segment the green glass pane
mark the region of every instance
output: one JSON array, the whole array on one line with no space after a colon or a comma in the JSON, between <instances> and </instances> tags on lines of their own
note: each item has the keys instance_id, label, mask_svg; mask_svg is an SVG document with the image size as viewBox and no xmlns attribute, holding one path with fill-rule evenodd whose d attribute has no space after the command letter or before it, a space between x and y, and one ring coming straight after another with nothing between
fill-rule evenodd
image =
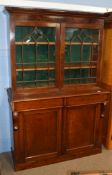
<instances>
[{"instance_id":1,"label":"green glass pane","mask_svg":"<svg viewBox=\"0 0 112 175\"><path fill-rule=\"evenodd\" d=\"M70 70L69 68L68 70L64 70L64 75L65 79L68 78L80 78L80 69Z\"/></svg>"},{"instance_id":2,"label":"green glass pane","mask_svg":"<svg viewBox=\"0 0 112 175\"><path fill-rule=\"evenodd\" d=\"M72 53L72 62L79 62L80 60L80 55L81 57L80 53L81 49L80 51L81 47L80 45L73 45L72 48L71 52L72 51L71 55Z\"/></svg>"},{"instance_id":3,"label":"green glass pane","mask_svg":"<svg viewBox=\"0 0 112 175\"><path fill-rule=\"evenodd\" d=\"M49 61L50 61L54 62L55 60L55 46L50 46L48 47L48 45L39 45L38 47L39 57L38 55L39 61L44 62L44 61L48 61L48 50L49 48Z\"/></svg>"},{"instance_id":4,"label":"green glass pane","mask_svg":"<svg viewBox=\"0 0 112 175\"><path fill-rule=\"evenodd\" d=\"M75 69L77 70L70 70L70 77L73 78L80 78L80 69Z\"/></svg>"},{"instance_id":5,"label":"green glass pane","mask_svg":"<svg viewBox=\"0 0 112 175\"><path fill-rule=\"evenodd\" d=\"M89 62L91 59L91 46L87 45L85 46L83 46L83 52L82 61ZM84 63L83 62L83 64L84 64ZM85 62L85 64L86 64L86 63Z\"/></svg>"},{"instance_id":6,"label":"green glass pane","mask_svg":"<svg viewBox=\"0 0 112 175\"><path fill-rule=\"evenodd\" d=\"M72 70L68 69L70 70L64 70L64 77L67 78L75 78L88 77L89 75L89 71L91 70L87 69L78 69Z\"/></svg>"},{"instance_id":7,"label":"green glass pane","mask_svg":"<svg viewBox=\"0 0 112 175\"><path fill-rule=\"evenodd\" d=\"M65 47L65 62L70 62L70 47L71 46L67 45Z\"/></svg>"},{"instance_id":8,"label":"green glass pane","mask_svg":"<svg viewBox=\"0 0 112 175\"><path fill-rule=\"evenodd\" d=\"M49 48L49 61L50 61L54 62L55 60L55 47L54 46L50 46L48 47L48 45L38 45L37 48L37 62L47 62L48 60L48 50Z\"/></svg>"},{"instance_id":9,"label":"green glass pane","mask_svg":"<svg viewBox=\"0 0 112 175\"><path fill-rule=\"evenodd\" d=\"M86 78L82 78L81 80L80 78L80 83L83 84L89 83L89 80Z\"/></svg>"},{"instance_id":10,"label":"green glass pane","mask_svg":"<svg viewBox=\"0 0 112 175\"><path fill-rule=\"evenodd\" d=\"M70 71L71 75L71 78L80 78L80 69L75 69L77 70L72 70Z\"/></svg>"},{"instance_id":11,"label":"green glass pane","mask_svg":"<svg viewBox=\"0 0 112 175\"><path fill-rule=\"evenodd\" d=\"M65 40L66 42L71 41L80 42L80 38L78 36L79 32L80 34L80 29L76 28L66 28L65 31Z\"/></svg>"},{"instance_id":12,"label":"green glass pane","mask_svg":"<svg viewBox=\"0 0 112 175\"><path fill-rule=\"evenodd\" d=\"M22 56L22 47L20 45L16 45L16 63L21 63L22 61L21 62Z\"/></svg>"},{"instance_id":13,"label":"green glass pane","mask_svg":"<svg viewBox=\"0 0 112 175\"><path fill-rule=\"evenodd\" d=\"M30 34L33 30L33 27L28 27L30 26L26 27L20 26L16 26L15 31L15 41L18 42L23 41L26 36Z\"/></svg>"},{"instance_id":14,"label":"green glass pane","mask_svg":"<svg viewBox=\"0 0 112 175\"><path fill-rule=\"evenodd\" d=\"M35 75L35 71L24 71L24 75L23 78L24 76L24 81L32 81L33 80L34 81L36 77Z\"/></svg>"},{"instance_id":15,"label":"green glass pane","mask_svg":"<svg viewBox=\"0 0 112 175\"><path fill-rule=\"evenodd\" d=\"M92 38L94 42L98 42L99 40L99 30L97 29L84 29L87 30L89 34Z\"/></svg>"},{"instance_id":16,"label":"green glass pane","mask_svg":"<svg viewBox=\"0 0 112 175\"><path fill-rule=\"evenodd\" d=\"M81 39L81 41L86 42L98 42L98 40L99 30L95 29L81 29L79 34Z\"/></svg>"},{"instance_id":17,"label":"green glass pane","mask_svg":"<svg viewBox=\"0 0 112 175\"><path fill-rule=\"evenodd\" d=\"M93 52L92 61L96 61L98 57L98 46L96 45L97 46L93 46Z\"/></svg>"},{"instance_id":18,"label":"green glass pane","mask_svg":"<svg viewBox=\"0 0 112 175\"><path fill-rule=\"evenodd\" d=\"M66 84L69 84L70 82L70 80L64 80L65 85Z\"/></svg>"},{"instance_id":19,"label":"green glass pane","mask_svg":"<svg viewBox=\"0 0 112 175\"><path fill-rule=\"evenodd\" d=\"M72 79L70 83L73 84L79 84L80 83L80 79L73 79L73 81Z\"/></svg>"},{"instance_id":20,"label":"green glass pane","mask_svg":"<svg viewBox=\"0 0 112 175\"><path fill-rule=\"evenodd\" d=\"M33 66L34 68L35 63L34 65L35 61L35 46L31 45L23 45L23 49L22 51L22 46L18 45L16 47L16 63L19 68L20 66L21 68L22 64L26 67L30 67ZM29 63L29 65L27 64L25 63ZM23 59L22 57L23 54Z\"/></svg>"},{"instance_id":21,"label":"green glass pane","mask_svg":"<svg viewBox=\"0 0 112 175\"><path fill-rule=\"evenodd\" d=\"M38 80L48 80L48 71L37 71L36 74Z\"/></svg>"},{"instance_id":22,"label":"green glass pane","mask_svg":"<svg viewBox=\"0 0 112 175\"><path fill-rule=\"evenodd\" d=\"M74 79L72 80L64 80L64 83L67 84L79 84L80 83L80 79Z\"/></svg>"},{"instance_id":23,"label":"green glass pane","mask_svg":"<svg viewBox=\"0 0 112 175\"><path fill-rule=\"evenodd\" d=\"M70 78L70 70L64 70L64 76L65 80L66 78Z\"/></svg>"},{"instance_id":24,"label":"green glass pane","mask_svg":"<svg viewBox=\"0 0 112 175\"><path fill-rule=\"evenodd\" d=\"M37 50L37 57L36 54L36 46L34 45L24 45L23 48L23 62L24 66L28 67L32 67L30 66L35 67L36 65L36 60L37 62L37 66L39 67L41 61L45 66L48 66L48 45L38 45ZM22 64L22 46L17 45L16 48L16 63L21 63L21 64L17 65L19 66L23 65ZM55 46L50 46L49 49L49 63L52 62L50 63L54 63L55 59ZM29 63L30 64L25 64L25 63ZM47 63L44 63L45 62Z\"/></svg>"},{"instance_id":25,"label":"green glass pane","mask_svg":"<svg viewBox=\"0 0 112 175\"><path fill-rule=\"evenodd\" d=\"M37 67L36 65L37 69L40 68L47 68L48 70L48 62L44 62L40 63L42 62L37 62ZM49 62L49 68L55 69L55 64L51 62Z\"/></svg>"},{"instance_id":26,"label":"green glass pane","mask_svg":"<svg viewBox=\"0 0 112 175\"><path fill-rule=\"evenodd\" d=\"M16 26L15 31L15 41L17 42L18 40L18 42L22 41L20 42L25 41L31 41L29 42L36 41L40 41L40 42L44 41L48 41L53 42L55 41L55 37L56 29L53 27L38 27L22 26Z\"/></svg>"},{"instance_id":27,"label":"green glass pane","mask_svg":"<svg viewBox=\"0 0 112 175\"><path fill-rule=\"evenodd\" d=\"M23 48L23 55L24 63L30 63L35 62L35 56L36 58L35 54L36 50L35 52L35 45L24 45Z\"/></svg>"},{"instance_id":28,"label":"green glass pane","mask_svg":"<svg viewBox=\"0 0 112 175\"><path fill-rule=\"evenodd\" d=\"M84 69L86 68L80 68L82 69L78 69L70 70L72 69L64 70L64 83L67 84L79 84L77 83L81 84L94 83L96 82L96 78L91 78L94 77L95 77L96 73L96 69L88 69L90 68L86 69L88 68ZM91 71L91 75L90 73Z\"/></svg>"},{"instance_id":29,"label":"green glass pane","mask_svg":"<svg viewBox=\"0 0 112 175\"><path fill-rule=\"evenodd\" d=\"M55 45L54 47L53 45L49 47L50 56L50 60L51 62L55 62Z\"/></svg>"},{"instance_id":30,"label":"green glass pane","mask_svg":"<svg viewBox=\"0 0 112 175\"><path fill-rule=\"evenodd\" d=\"M16 44L16 60L17 68L23 68L24 65L24 70L23 74L22 71L22 70L17 72L16 78L17 82L17 86L30 87L37 86L35 87L43 86L51 84L51 85L55 83L55 70L54 72L55 64L55 45L50 45L49 42L55 42L56 36L56 28L54 27L43 27L17 26L15 30L16 32L15 38L16 42L23 42L27 42L26 44L18 43L22 45L17 45L17 43ZM34 68L41 69L39 70L35 70L29 71L25 70L25 69L29 67L30 69ZM36 45L35 41L36 42L45 42ZM54 70L50 70L51 67ZM30 43L30 42L34 42L35 43ZM49 70L44 70L44 69L48 69ZM29 45L28 43L29 41Z\"/></svg>"},{"instance_id":31,"label":"green glass pane","mask_svg":"<svg viewBox=\"0 0 112 175\"><path fill-rule=\"evenodd\" d=\"M41 37L38 38L38 41L47 41L47 40L51 42L54 42L55 41L55 37L56 29L53 27L37 27L40 32ZM43 35L43 39L42 37Z\"/></svg>"},{"instance_id":32,"label":"green glass pane","mask_svg":"<svg viewBox=\"0 0 112 175\"><path fill-rule=\"evenodd\" d=\"M16 45L16 61L17 67L22 67L22 63L25 67L34 67L35 65L35 46L31 45L23 45L23 55L22 52L22 46L20 45ZM22 54L23 56L23 61L22 58ZM25 64L28 63L30 64Z\"/></svg>"},{"instance_id":33,"label":"green glass pane","mask_svg":"<svg viewBox=\"0 0 112 175\"><path fill-rule=\"evenodd\" d=\"M55 74L54 70L50 70L49 72L49 76L52 80L53 79L55 78Z\"/></svg>"},{"instance_id":34,"label":"green glass pane","mask_svg":"<svg viewBox=\"0 0 112 175\"><path fill-rule=\"evenodd\" d=\"M96 77L96 68L92 68L91 71L91 77Z\"/></svg>"},{"instance_id":35,"label":"green glass pane","mask_svg":"<svg viewBox=\"0 0 112 175\"><path fill-rule=\"evenodd\" d=\"M81 46L79 45L72 45L70 50L70 45L66 45L65 48L65 62L67 63L68 62L69 64L70 61L74 62L78 62L76 63L80 62L80 55L81 57L80 52Z\"/></svg>"},{"instance_id":36,"label":"green glass pane","mask_svg":"<svg viewBox=\"0 0 112 175\"><path fill-rule=\"evenodd\" d=\"M66 41L79 42L98 42L99 34L99 30L97 29L88 29L74 28L66 28L65 31L65 41L68 42Z\"/></svg>"},{"instance_id":37,"label":"green glass pane","mask_svg":"<svg viewBox=\"0 0 112 175\"><path fill-rule=\"evenodd\" d=\"M23 72L19 71L17 72L16 73L16 80L18 81L22 81L22 73Z\"/></svg>"},{"instance_id":38,"label":"green glass pane","mask_svg":"<svg viewBox=\"0 0 112 175\"><path fill-rule=\"evenodd\" d=\"M89 77L90 69L81 69L81 77Z\"/></svg>"}]
</instances>

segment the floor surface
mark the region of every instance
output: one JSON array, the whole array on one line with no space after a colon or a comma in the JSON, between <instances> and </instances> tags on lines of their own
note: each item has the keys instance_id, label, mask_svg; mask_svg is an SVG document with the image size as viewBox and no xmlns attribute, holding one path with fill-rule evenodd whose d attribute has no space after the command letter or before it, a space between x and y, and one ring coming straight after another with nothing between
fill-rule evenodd
<instances>
[{"instance_id":1,"label":"floor surface","mask_svg":"<svg viewBox=\"0 0 112 175\"><path fill-rule=\"evenodd\" d=\"M0 155L0 158L2 173L1 175L70 175L70 172L75 171L83 171L102 170L107 171L105 170L111 171L112 169L112 151L107 150L103 150L103 152L99 154L91 156L81 158L73 160L53 164L36 168L34 168L26 170L15 172L14 172L11 159L10 157L10 153L5 153Z\"/></svg>"}]
</instances>

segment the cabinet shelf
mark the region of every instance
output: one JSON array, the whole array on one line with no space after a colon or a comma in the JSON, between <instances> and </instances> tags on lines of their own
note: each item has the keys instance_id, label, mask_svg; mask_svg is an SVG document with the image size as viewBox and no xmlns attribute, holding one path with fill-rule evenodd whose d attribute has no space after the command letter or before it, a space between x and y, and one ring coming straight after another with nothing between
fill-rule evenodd
<instances>
[{"instance_id":1,"label":"cabinet shelf","mask_svg":"<svg viewBox=\"0 0 112 175\"><path fill-rule=\"evenodd\" d=\"M66 69L78 69L83 68L83 69L96 68L96 66L94 65L77 65L79 66L75 65L77 66L65 67L63 68Z\"/></svg>"},{"instance_id":2,"label":"cabinet shelf","mask_svg":"<svg viewBox=\"0 0 112 175\"><path fill-rule=\"evenodd\" d=\"M43 82L54 81L54 79L49 79L47 80L37 80L27 81L25 80L21 81L17 81L17 83L35 83L39 81L39 82Z\"/></svg>"},{"instance_id":3,"label":"cabinet shelf","mask_svg":"<svg viewBox=\"0 0 112 175\"><path fill-rule=\"evenodd\" d=\"M42 67L38 68L37 66L37 68L33 67L28 67L30 68L17 68L16 71L31 71L40 70L38 71L43 70L54 70L56 68L52 67L48 68L49 67Z\"/></svg>"},{"instance_id":4,"label":"cabinet shelf","mask_svg":"<svg viewBox=\"0 0 112 175\"><path fill-rule=\"evenodd\" d=\"M66 78L63 80L75 80L88 79L96 79L96 77L80 77L78 78Z\"/></svg>"},{"instance_id":5,"label":"cabinet shelf","mask_svg":"<svg viewBox=\"0 0 112 175\"><path fill-rule=\"evenodd\" d=\"M16 45L36 45L34 44L39 45L55 45L55 42L15 42Z\"/></svg>"},{"instance_id":6,"label":"cabinet shelf","mask_svg":"<svg viewBox=\"0 0 112 175\"><path fill-rule=\"evenodd\" d=\"M16 71L19 71L17 72L22 71L31 71L40 70L38 71L43 70L53 70L56 68L52 67L48 68L49 67L36 67L38 68L34 67L27 67L29 68L24 67L22 68L16 68ZM87 69L91 68L92 69L97 67L93 65L81 65L79 66L75 66L69 67L67 66L63 68L66 69L71 69L69 70L74 69L81 69L79 68Z\"/></svg>"},{"instance_id":7,"label":"cabinet shelf","mask_svg":"<svg viewBox=\"0 0 112 175\"><path fill-rule=\"evenodd\" d=\"M36 45L34 44L39 45L55 45L55 42L15 42L16 45ZM83 45L81 44L86 45L98 45L98 43L94 42L65 42L65 45Z\"/></svg>"},{"instance_id":8,"label":"cabinet shelf","mask_svg":"<svg viewBox=\"0 0 112 175\"><path fill-rule=\"evenodd\" d=\"M94 42L65 42L65 45L98 45L98 43Z\"/></svg>"}]
</instances>

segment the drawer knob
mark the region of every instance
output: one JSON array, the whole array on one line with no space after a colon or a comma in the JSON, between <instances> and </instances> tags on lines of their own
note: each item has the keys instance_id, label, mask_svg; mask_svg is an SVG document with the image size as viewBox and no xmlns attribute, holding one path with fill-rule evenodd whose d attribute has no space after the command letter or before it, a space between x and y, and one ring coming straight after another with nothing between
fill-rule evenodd
<instances>
[{"instance_id":1,"label":"drawer knob","mask_svg":"<svg viewBox=\"0 0 112 175\"><path fill-rule=\"evenodd\" d=\"M18 116L18 112L15 111L13 114L16 118Z\"/></svg>"},{"instance_id":2,"label":"drawer knob","mask_svg":"<svg viewBox=\"0 0 112 175\"><path fill-rule=\"evenodd\" d=\"M18 126L14 126L14 131L17 131L19 129Z\"/></svg>"},{"instance_id":3,"label":"drawer knob","mask_svg":"<svg viewBox=\"0 0 112 175\"><path fill-rule=\"evenodd\" d=\"M105 107L107 105L107 101L105 101L104 104Z\"/></svg>"},{"instance_id":4,"label":"drawer knob","mask_svg":"<svg viewBox=\"0 0 112 175\"><path fill-rule=\"evenodd\" d=\"M105 115L103 114L101 114L101 118L104 118Z\"/></svg>"}]
</instances>

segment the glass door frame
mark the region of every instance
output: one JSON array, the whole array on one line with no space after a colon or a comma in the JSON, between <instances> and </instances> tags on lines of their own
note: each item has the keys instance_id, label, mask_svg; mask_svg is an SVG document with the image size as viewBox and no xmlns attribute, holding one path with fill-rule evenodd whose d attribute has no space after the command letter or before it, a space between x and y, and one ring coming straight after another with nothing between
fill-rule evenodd
<instances>
[{"instance_id":1,"label":"glass door frame","mask_svg":"<svg viewBox=\"0 0 112 175\"><path fill-rule=\"evenodd\" d=\"M82 24L78 23L80 24L63 23L61 26L61 61L62 59L61 63L61 67L63 68L62 72L61 76L62 75L61 79L62 81L62 88L66 89L70 88L68 89L76 88L76 89L80 87L81 89L81 87L84 88L87 86L89 87L96 86L98 85L100 81L101 63L101 58L102 54L101 56L102 44L101 44L102 42L103 28L104 27L99 24ZM96 69L96 81L95 83L79 84L64 84L64 66L65 50L65 28L73 28L88 29L97 29L99 30L98 45L98 55Z\"/></svg>"},{"instance_id":2,"label":"glass door frame","mask_svg":"<svg viewBox=\"0 0 112 175\"><path fill-rule=\"evenodd\" d=\"M12 90L13 88L14 92L19 93L34 91L38 92L43 91L49 91L53 89L58 89L60 86L60 25L59 23L55 23L43 21L42 22L40 21L31 21L27 20L29 21L14 21L12 25L11 26L10 38L11 44L11 62L12 78ZM43 87L45 88L41 87L37 88L36 87L32 88L20 88L16 86L16 52L15 35L15 30L16 26L24 26L28 27L26 26L32 27L30 26L35 27L55 27L56 29L56 33L55 37L56 35L55 46L55 69L54 67L55 71L55 83L56 83L55 87Z\"/></svg>"}]
</instances>

